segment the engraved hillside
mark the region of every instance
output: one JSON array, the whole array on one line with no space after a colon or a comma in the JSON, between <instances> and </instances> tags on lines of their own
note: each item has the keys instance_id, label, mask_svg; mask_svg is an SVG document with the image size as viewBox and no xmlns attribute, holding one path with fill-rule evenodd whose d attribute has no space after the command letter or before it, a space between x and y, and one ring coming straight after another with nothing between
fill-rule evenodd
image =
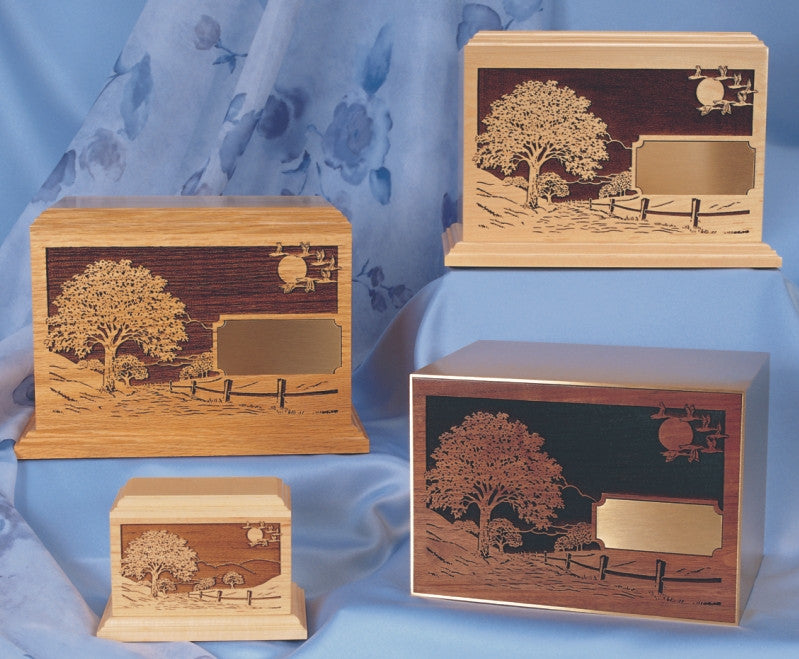
<instances>
[{"instance_id":1,"label":"engraved hillside","mask_svg":"<svg viewBox=\"0 0 799 659\"><path fill-rule=\"evenodd\" d=\"M696 72L595 70L590 75L608 82L605 87L575 70L561 70L562 80L547 77L556 71L518 70L481 70L482 95L478 101L478 122L473 151L466 162L471 198L465 213L474 221L475 237L490 241L680 241L750 240L759 232L758 201L748 195L755 188L754 151L745 138L751 135L752 87L751 72L707 72L698 67ZM664 84L679 85L679 91L666 98L656 84L659 76ZM648 108L639 96L653 94Z\"/></svg>"},{"instance_id":2,"label":"engraved hillside","mask_svg":"<svg viewBox=\"0 0 799 659\"><path fill-rule=\"evenodd\" d=\"M605 602L636 599L651 610L688 606L704 608L730 605L730 588L720 577L721 562L715 554L722 546L723 472L726 435L724 411L696 408L692 403L676 409L660 403L656 408L452 398L442 396L427 398L428 423L449 427L441 433L428 424L422 508L416 510L416 558L421 564L417 585L441 593L464 594L465 583L470 597L524 602L539 599L560 606L576 591ZM684 543L669 528L671 516L684 515L677 527L690 530ZM639 534L635 529L650 523L650 530ZM640 474L630 465L647 464ZM625 515L618 510L645 511ZM636 519L637 515L650 515L650 520Z\"/></svg>"},{"instance_id":3,"label":"engraved hillside","mask_svg":"<svg viewBox=\"0 0 799 659\"><path fill-rule=\"evenodd\" d=\"M141 608L161 610L195 609L209 613L222 609L279 608L283 605L280 584L273 580L281 574L280 557L280 524L262 521L254 524L168 525L157 527L123 526L123 543L120 567L120 586L124 599L124 608Z\"/></svg>"},{"instance_id":4,"label":"engraved hillside","mask_svg":"<svg viewBox=\"0 0 799 659\"><path fill-rule=\"evenodd\" d=\"M315 313L337 308L337 249L303 242L296 246L236 248L61 248L48 251L49 310L45 341L49 385L39 398L57 413L77 414L102 411L103 415L126 417L156 413L193 415L201 411L224 415L261 413L268 410L288 414L337 413L337 404L327 397L339 391L331 376L341 365L341 330L333 321L299 318L285 321L280 315L293 312ZM243 321L272 324L268 342L238 342L233 353L226 342L227 363L221 363L218 348L221 338L231 333L228 326ZM331 355L325 364L312 356L320 340L326 340L324 352ZM293 353L285 349L299 332L303 342ZM210 281L209 276L230 271L230 278L222 283ZM251 370L230 372L230 363L245 363ZM297 325L313 327L300 333Z\"/></svg>"}]
</instances>

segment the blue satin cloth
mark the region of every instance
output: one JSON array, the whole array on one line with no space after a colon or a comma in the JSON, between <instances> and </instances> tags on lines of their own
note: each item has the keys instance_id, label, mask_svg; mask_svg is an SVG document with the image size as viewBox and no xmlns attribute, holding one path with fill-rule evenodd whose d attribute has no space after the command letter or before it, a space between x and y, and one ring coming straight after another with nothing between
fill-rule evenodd
<instances>
[{"instance_id":1,"label":"blue satin cloth","mask_svg":"<svg viewBox=\"0 0 799 659\"><path fill-rule=\"evenodd\" d=\"M149 0L84 123L0 246L0 657L317 657L654 656L791 657L799 646L799 520L792 503L797 500L799 355L799 250L793 177L799 152L793 117L796 6L765 13L756 3L733 9L724 2L592 0L377 1L299 2ZM771 360L765 559L739 628L420 598L409 594L408 373L478 339L491 339L767 351ZM12 450L34 408L27 226L41 211L63 195L275 194L322 194L350 218L354 236L353 303L354 401L372 442L369 455L17 461ZM771 45L771 57L764 239L784 257L783 270L445 270L440 231L458 217L459 193L460 52L477 28L752 30ZM117 492L132 476L279 476L291 486L293 507L293 580L306 590L309 639L303 642L123 643L97 639L93 634L110 592L108 512Z\"/></svg>"},{"instance_id":2,"label":"blue satin cloth","mask_svg":"<svg viewBox=\"0 0 799 659\"><path fill-rule=\"evenodd\" d=\"M46 629L53 643L68 631L77 647L90 654L106 652L105 643L90 636L109 594L108 511L119 488L132 476L276 475L291 485L293 508L293 579L306 590L309 641L200 643L199 647L217 657L277 656L485 656L486 652L526 657L532 647L546 656L622 656L645 651L661 657L681 652L689 656L781 656L799 641L799 613L793 604L799 580L799 520L788 503L799 494L794 472L799 460L799 446L792 438L799 416L794 400L799 380L799 319L792 299L793 287L775 270L630 271L620 270L456 270L429 284L405 306L354 376L354 399L372 442L369 455L21 461L17 466L16 509L8 505L0 540L11 536L15 545L2 556L2 566L23 578L36 565L36 592L18 588L25 596L0 629L30 653L31 639L48 640L36 630ZM412 597L409 593L408 375L412 371L468 343L483 338L763 351L771 353L771 368L765 558L740 628L499 606ZM202 650L158 644L134 651L175 656L202 656ZM4 473L13 473L15 464L9 441L3 445ZM702 311L686 322L686 306ZM47 616L46 602L59 614Z\"/></svg>"}]
</instances>

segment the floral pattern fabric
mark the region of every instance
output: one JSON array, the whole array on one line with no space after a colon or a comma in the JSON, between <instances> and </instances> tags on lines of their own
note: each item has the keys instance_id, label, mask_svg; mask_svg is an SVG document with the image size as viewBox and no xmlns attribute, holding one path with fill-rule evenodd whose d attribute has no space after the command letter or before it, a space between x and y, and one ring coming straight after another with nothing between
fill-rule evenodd
<instances>
[{"instance_id":1,"label":"floral pattern fabric","mask_svg":"<svg viewBox=\"0 0 799 659\"><path fill-rule=\"evenodd\" d=\"M322 195L352 222L354 242L354 366L362 360L398 309L425 284L443 273L441 231L453 221L459 198L460 50L477 30L528 29L546 27L548 14L542 0L494 0L478 3L413 0L403 3L372 3L368 12L358 0L340 1L334 11L314 2L237 0L203 0L199 2L148 3L83 126L18 222L17 232L23 231L37 214L65 195ZM26 268L23 256L8 267Z\"/></svg>"},{"instance_id":2,"label":"floral pattern fabric","mask_svg":"<svg viewBox=\"0 0 799 659\"><path fill-rule=\"evenodd\" d=\"M486 0L476 3L448 0L364 3L360 0L323 3L294 0L152 0L147 3L87 118L0 247L0 512L0 653L4 656L208 656L192 644L138 644L134 649L93 637L97 616L89 609L15 507L14 494L18 471L13 446L31 415L35 394L32 372L30 276L28 228L37 215L63 196L201 195L322 195L347 216L353 227L353 366L362 361L392 319L414 294L443 272L441 231L455 219L459 202L460 51L467 39L479 29L529 29L547 26L548 14L542 0ZM323 589L340 585L335 579L357 579L386 559L381 555L367 565L362 561L311 580ZM390 528L404 534L407 507L403 495L378 500L379 514L391 513ZM406 488L405 462L387 455L394 492ZM91 461L77 461L47 477L49 487L65 474L83 486L74 468L91 467ZM102 473L126 472L132 463L106 461ZM348 498L355 502L370 491L358 477ZM300 482L299 508L307 471L298 462L292 482ZM271 645L275 657L291 651L291 645ZM394 547L400 537L370 543L378 547ZM31 572L37 572L37 593L25 584ZM49 464L41 464L31 474L49 473ZM99 485L97 474L88 477L93 489ZM50 539L56 548L71 539Z\"/></svg>"}]
</instances>

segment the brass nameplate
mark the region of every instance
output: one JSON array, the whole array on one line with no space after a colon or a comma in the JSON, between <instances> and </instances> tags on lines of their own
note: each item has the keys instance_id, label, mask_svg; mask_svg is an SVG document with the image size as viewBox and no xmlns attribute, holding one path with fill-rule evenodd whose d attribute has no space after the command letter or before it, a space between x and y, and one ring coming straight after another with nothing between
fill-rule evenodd
<instances>
[{"instance_id":1,"label":"brass nameplate","mask_svg":"<svg viewBox=\"0 0 799 659\"><path fill-rule=\"evenodd\" d=\"M745 195L755 186L755 161L756 153L746 141L727 141L697 140L693 138L689 140L644 139L635 149L635 177L636 185L644 195Z\"/></svg>"},{"instance_id":2,"label":"brass nameplate","mask_svg":"<svg viewBox=\"0 0 799 659\"><path fill-rule=\"evenodd\" d=\"M596 507L596 535L606 548L711 556L715 550L722 547L722 516L712 503L684 503L669 501L637 500L606 497Z\"/></svg>"},{"instance_id":3,"label":"brass nameplate","mask_svg":"<svg viewBox=\"0 0 799 659\"><path fill-rule=\"evenodd\" d=\"M314 319L302 318L257 318L235 319L222 317L222 323L215 331L218 369L229 375L298 374L310 374L333 373L342 365L342 328L329 318Z\"/></svg>"}]
</instances>

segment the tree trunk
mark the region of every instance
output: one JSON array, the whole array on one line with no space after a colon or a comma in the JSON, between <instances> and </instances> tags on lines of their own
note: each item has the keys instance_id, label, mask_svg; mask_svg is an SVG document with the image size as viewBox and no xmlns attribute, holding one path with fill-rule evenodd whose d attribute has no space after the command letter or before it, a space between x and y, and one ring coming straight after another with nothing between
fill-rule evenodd
<instances>
[{"instance_id":1,"label":"tree trunk","mask_svg":"<svg viewBox=\"0 0 799 659\"><path fill-rule=\"evenodd\" d=\"M111 393L115 391L115 380L113 370L113 364L116 351L113 347L105 346L104 351L103 389Z\"/></svg>"},{"instance_id":2,"label":"tree trunk","mask_svg":"<svg viewBox=\"0 0 799 659\"><path fill-rule=\"evenodd\" d=\"M483 558L489 557L490 553L490 547L489 526L491 509L487 506L481 506L479 514L480 515L478 537L478 551Z\"/></svg>"},{"instance_id":3,"label":"tree trunk","mask_svg":"<svg viewBox=\"0 0 799 659\"><path fill-rule=\"evenodd\" d=\"M151 573L151 594L153 598L157 598L158 594L157 583L159 572L154 569Z\"/></svg>"},{"instance_id":4,"label":"tree trunk","mask_svg":"<svg viewBox=\"0 0 799 659\"><path fill-rule=\"evenodd\" d=\"M540 171L540 166L535 166L531 163L528 162L529 172L526 203L527 206L534 209L538 207L538 186L537 181Z\"/></svg>"}]
</instances>

